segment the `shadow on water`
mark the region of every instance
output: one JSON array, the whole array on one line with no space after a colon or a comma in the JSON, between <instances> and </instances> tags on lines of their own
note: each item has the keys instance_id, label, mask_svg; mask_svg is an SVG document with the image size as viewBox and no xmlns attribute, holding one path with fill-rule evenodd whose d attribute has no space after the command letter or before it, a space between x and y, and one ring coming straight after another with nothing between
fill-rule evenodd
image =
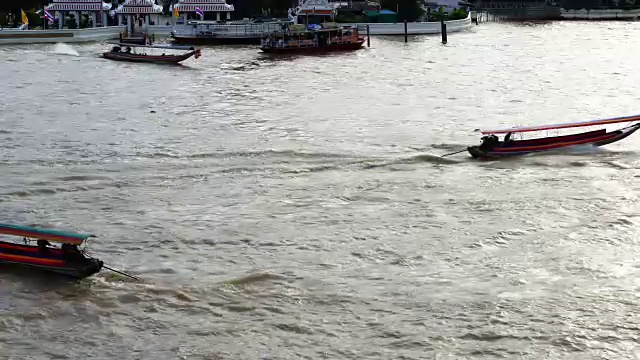
<instances>
[{"instance_id":1,"label":"shadow on water","mask_svg":"<svg viewBox=\"0 0 640 360\"><path fill-rule=\"evenodd\" d=\"M634 151L618 151L598 147L586 146L579 147L536 153L494 159L476 160L479 165L483 167L506 168L512 168L510 169L533 167L560 168L593 167L593 166L611 168L620 170L633 169L638 167L625 163L627 161L634 162L637 158L638 152Z\"/></svg>"},{"instance_id":2,"label":"shadow on water","mask_svg":"<svg viewBox=\"0 0 640 360\"><path fill-rule=\"evenodd\" d=\"M392 43L404 43L404 34L397 35L376 35L371 37L371 43L373 44L376 39L383 40ZM416 42L420 42L426 39L438 37L439 38L441 36L440 33L434 33L432 34L427 34L413 35L409 34L407 37L407 43Z\"/></svg>"},{"instance_id":3,"label":"shadow on water","mask_svg":"<svg viewBox=\"0 0 640 360\"><path fill-rule=\"evenodd\" d=\"M553 25L554 21L552 20L526 20L528 21L512 20L507 19L503 21L503 22L515 27L541 27L546 26Z\"/></svg>"},{"instance_id":4,"label":"shadow on water","mask_svg":"<svg viewBox=\"0 0 640 360\"><path fill-rule=\"evenodd\" d=\"M596 147L589 145L583 145L543 152L489 159L474 159L468 154L464 145L458 144L447 144L443 143L430 145L424 148L414 147L409 149L419 151L427 151L431 149L438 150L449 150L441 154L421 154L405 159L405 163L410 162L427 162L447 164L472 162L482 166L514 168L520 166L539 166L542 164L549 166L559 166L559 165L571 167L580 166L585 162L594 163L607 164L614 168L625 169L631 167L625 164L613 163L611 161L623 160L637 157L637 152L624 150L618 151L600 147ZM567 164L561 159L568 159L570 160Z\"/></svg>"},{"instance_id":5,"label":"shadow on water","mask_svg":"<svg viewBox=\"0 0 640 360\"><path fill-rule=\"evenodd\" d=\"M357 56L357 52L365 49L366 47L353 51L349 50L339 51L323 52L298 54L284 53L280 54L274 53L269 53L259 52L256 57L256 60L259 60L267 62L271 62L288 61L295 60L301 58L307 58L311 57L318 58L341 57L352 56Z\"/></svg>"},{"instance_id":6,"label":"shadow on water","mask_svg":"<svg viewBox=\"0 0 640 360\"><path fill-rule=\"evenodd\" d=\"M82 283L85 280L68 277L50 272L43 271L19 265L3 264L0 267L1 274L0 279L22 284L24 286L31 288L40 290L53 291Z\"/></svg>"},{"instance_id":7,"label":"shadow on water","mask_svg":"<svg viewBox=\"0 0 640 360\"><path fill-rule=\"evenodd\" d=\"M191 66L187 64L179 63L149 63L133 62L112 60L104 58L101 54L96 55L86 56L85 57L95 58L100 60L104 60L106 62L118 62L124 65L133 65L152 66L165 69L178 69L186 71L203 71L204 69L196 67Z\"/></svg>"}]
</instances>

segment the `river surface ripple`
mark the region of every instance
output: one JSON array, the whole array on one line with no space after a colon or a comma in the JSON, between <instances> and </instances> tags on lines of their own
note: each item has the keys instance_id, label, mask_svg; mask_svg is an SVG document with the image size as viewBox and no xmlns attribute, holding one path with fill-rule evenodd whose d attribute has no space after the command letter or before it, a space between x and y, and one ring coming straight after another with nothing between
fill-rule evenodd
<instances>
[{"instance_id":1,"label":"river surface ripple","mask_svg":"<svg viewBox=\"0 0 640 360\"><path fill-rule=\"evenodd\" d=\"M637 135L605 148L492 162L474 162L466 152L442 159L438 156L479 142L475 128L571 121L636 114L640 102L637 34L640 23L559 22L542 24L481 24L467 32L450 34L448 46L440 45L438 36L412 37L407 45L399 38L373 37L371 49L325 56L271 58L250 47L205 47L202 58L174 67L121 63L100 59L96 54L109 48L103 44L0 47L0 221L96 233L89 250L110 265L144 278L141 284L106 271L77 283L9 270L0 272L0 346L2 357L46 359L290 359L633 358L639 351L638 251L640 139Z\"/></svg>"}]
</instances>

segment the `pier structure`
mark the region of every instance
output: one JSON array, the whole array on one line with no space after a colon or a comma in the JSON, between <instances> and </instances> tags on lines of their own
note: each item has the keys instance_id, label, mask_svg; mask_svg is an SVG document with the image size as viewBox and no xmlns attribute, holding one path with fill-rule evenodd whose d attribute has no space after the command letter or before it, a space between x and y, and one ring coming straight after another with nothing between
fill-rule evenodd
<instances>
[{"instance_id":1,"label":"pier structure","mask_svg":"<svg viewBox=\"0 0 640 360\"><path fill-rule=\"evenodd\" d=\"M180 0L171 8L172 12L174 8L177 9L179 14L184 18L184 23L186 24L190 15L194 14L198 16L200 20L204 20L205 14L208 13L215 13L216 19L218 21L231 19L231 12L235 11L234 6L227 4L225 0ZM202 15L198 15L198 9L202 11Z\"/></svg>"},{"instance_id":2,"label":"pier structure","mask_svg":"<svg viewBox=\"0 0 640 360\"><path fill-rule=\"evenodd\" d=\"M64 27L66 15L69 13L75 14L76 23L78 28L80 27L80 20L83 13L88 13L92 20L92 27L96 27L97 25L98 16L100 16L101 24L103 26L107 26L107 13L113 6L109 3L105 3L101 0L53 0L52 3L44 8L49 12L53 12L58 20L59 29L63 29Z\"/></svg>"},{"instance_id":3,"label":"pier structure","mask_svg":"<svg viewBox=\"0 0 640 360\"><path fill-rule=\"evenodd\" d=\"M116 9L115 13L118 19L118 25L123 25L123 16L127 16L127 29L128 33L134 33L134 19L143 15L145 26L148 26L151 20L151 16L155 16L155 23L158 24L163 10L162 6L154 4L153 0L127 0Z\"/></svg>"},{"instance_id":4,"label":"pier structure","mask_svg":"<svg viewBox=\"0 0 640 360\"><path fill-rule=\"evenodd\" d=\"M289 18L293 20L297 24L319 24L327 22L334 22L336 11L336 5L331 3L327 0L299 0L298 6L294 9L289 9Z\"/></svg>"}]
</instances>

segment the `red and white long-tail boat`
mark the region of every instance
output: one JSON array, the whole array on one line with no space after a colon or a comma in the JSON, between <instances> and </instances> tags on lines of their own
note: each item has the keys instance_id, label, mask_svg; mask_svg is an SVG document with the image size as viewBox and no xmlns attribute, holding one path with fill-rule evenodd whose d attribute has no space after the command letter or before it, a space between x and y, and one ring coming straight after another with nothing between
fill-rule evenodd
<instances>
[{"instance_id":1,"label":"red and white long-tail boat","mask_svg":"<svg viewBox=\"0 0 640 360\"><path fill-rule=\"evenodd\" d=\"M531 126L491 130L476 130L483 134L482 143L477 146L471 146L466 148L473 158L487 159L549 151L572 146L581 145L603 146L622 140L640 129L640 115L576 122L547 125ZM638 122L617 130L609 131L604 128L598 130L551 137L540 137L529 139L520 139L516 140L511 138L513 134L519 134L555 130L593 126L600 126L627 122ZM498 139L497 134L506 134L503 140Z\"/></svg>"},{"instance_id":2,"label":"red and white long-tail boat","mask_svg":"<svg viewBox=\"0 0 640 360\"><path fill-rule=\"evenodd\" d=\"M87 277L99 272L103 267L103 261L85 256L84 252L77 247L94 235L65 232L56 230L6 224L0 224L0 234L24 237L24 244L5 241L0 241L0 264L15 264L39 270L56 273L79 279ZM37 246L29 245L29 240L37 240ZM60 248L53 246L50 242L61 244Z\"/></svg>"}]
</instances>

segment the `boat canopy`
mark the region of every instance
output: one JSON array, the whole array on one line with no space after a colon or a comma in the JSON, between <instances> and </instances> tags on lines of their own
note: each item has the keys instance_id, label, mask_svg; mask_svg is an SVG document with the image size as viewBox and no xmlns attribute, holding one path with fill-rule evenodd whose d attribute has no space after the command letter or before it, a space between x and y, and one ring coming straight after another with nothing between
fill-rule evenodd
<instances>
[{"instance_id":1,"label":"boat canopy","mask_svg":"<svg viewBox=\"0 0 640 360\"><path fill-rule=\"evenodd\" d=\"M61 243L80 245L87 239L91 237L95 237L95 235L85 234L80 234L56 230L39 228L6 224L0 224L0 234L14 235L46 240Z\"/></svg>"},{"instance_id":2,"label":"boat canopy","mask_svg":"<svg viewBox=\"0 0 640 360\"><path fill-rule=\"evenodd\" d=\"M521 127L517 127L508 129L488 130L478 130L483 134L491 134L514 133L538 131L567 128L602 125L624 122L640 121L640 115L635 115L633 116L621 117L605 119L593 120L579 122L545 125Z\"/></svg>"}]
</instances>

